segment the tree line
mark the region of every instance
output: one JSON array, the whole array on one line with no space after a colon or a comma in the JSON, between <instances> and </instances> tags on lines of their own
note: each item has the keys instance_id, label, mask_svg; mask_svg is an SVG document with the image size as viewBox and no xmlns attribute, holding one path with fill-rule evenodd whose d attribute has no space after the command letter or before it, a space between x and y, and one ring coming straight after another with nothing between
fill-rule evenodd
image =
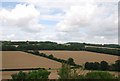
<instances>
[{"instance_id":1,"label":"tree line","mask_svg":"<svg viewBox=\"0 0 120 81\"><path fill-rule=\"evenodd\" d=\"M114 64L110 65L105 61L101 61L100 63L98 62L86 62L85 65L85 69L90 70L96 70L109 71L116 71L120 72L120 60L117 60L117 62L116 60Z\"/></svg>"},{"instance_id":2,"label":"tree line","mask_svg":"<svg viewBox=\"0 0 120 81\"><path fill-rule=\"evenodd\" d=\"M74 59L72 58L68 58L68 60L66 60L54 57L52 54L48 55L44 54L46 53L41 53L37 50L35 50L32 52L25 50L27 51L23 51L34 55L36 55L41 56L49 59L54 60L58 62L65 63L73 66L80 67L82 66L80 65L75 64Z\"/></svg>"},{"instance_id":3,"label":"tree line","mask_svg":"<svg viewBox=\"0 0 120 81\"><path fill-rule=\"evenodd\" d=\"M86 47L82 44L72 44L68 45L60 44L46 43L45 43L38 45L26 44L20 45L17 47L16 47L12 45L2 45L2 51L15 51L30 50L63 50L78 51L89 51L94 52L107 54L120 56L120 50L114 49L100 48L88 47L84 48Z\"/></svg>"}]
</instances>

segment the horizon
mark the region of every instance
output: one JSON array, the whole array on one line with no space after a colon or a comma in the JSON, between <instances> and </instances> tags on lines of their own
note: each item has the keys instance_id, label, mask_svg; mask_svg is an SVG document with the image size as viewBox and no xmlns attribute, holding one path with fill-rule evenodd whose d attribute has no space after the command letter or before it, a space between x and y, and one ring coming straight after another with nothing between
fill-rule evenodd
<instances>
[{"instance_id":1,"label":"horizon","mask_svg":"<svg viewBox=\"0 0 120 81\"><path fill-rule=\"evenodd\" d=\"M31 42L54 42L58 44L62 44L71 43L80 43L84 44L82 43L89 44L95 44L98 45L96 44L100 45L111 44L117 45L120 45L120 44L114 43L103 43L105 44L100 43L96 43L84 42L78 42L80 41L76 42L78 41L73 41L63 42L51 41L44 41L32 40L8 40L4 41L6 40L1 40L0 42L7 42L5 41L10 42L28 42L26 41Z\"/></svg>"}]
</instances>

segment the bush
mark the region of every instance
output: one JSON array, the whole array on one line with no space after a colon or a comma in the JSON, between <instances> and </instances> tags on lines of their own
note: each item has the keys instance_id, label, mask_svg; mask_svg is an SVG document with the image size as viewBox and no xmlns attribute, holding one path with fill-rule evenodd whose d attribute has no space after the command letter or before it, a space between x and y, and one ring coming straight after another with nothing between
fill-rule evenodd
<instances>
[{"instance_id":1,"label":"bush","mask_svg":"<svg viewBox=\"0 0 120 81\"><path fill-rule=\"evenodd\" d=\"M12 75L12 80L15 81L21 79L21 80L28 79L48 79L48 77L50 74L51 73L46 70L43 70L41 69L37 71L36 70L31 72L26 73L21 71L17 74L12 74L11 77Z\"/></svg>"},{"instance_id":2,"label":"bush","mask_svg":"<svg viewBox=\"0 0 120 81\"><path fill-rule=\"evenodd\" d=\"M95 71L87 73L85 77L88 79L115 79L115 76L107 72L98 71Z\"/></svg>"}]
</instances>

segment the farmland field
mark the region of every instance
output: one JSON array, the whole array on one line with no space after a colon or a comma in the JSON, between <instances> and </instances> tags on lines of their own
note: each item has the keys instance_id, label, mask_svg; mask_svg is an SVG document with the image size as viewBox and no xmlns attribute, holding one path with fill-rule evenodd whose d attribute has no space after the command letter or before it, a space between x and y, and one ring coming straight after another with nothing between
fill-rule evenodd
<instances>
[{"instance_id":1,"label":"farmland field","mask_svg":"<svg viewBox=\"0 0 120 81\"><path fill-rule=\"evenodd\" d=\"M73 58L76 64L84 64L86 62L97 62L106 61L110 64L115 63L116 60L118 60L118 56L111 55L99 53L84 51L40 51L38 52L44 53L48 55L52 54L53 56L59 58L67 60L69 57Z\"/></svg>"},{"instance_id":2,"label":"farmland field","mask_svg":"<svg viewBox=\"0 0 120 81\"><path fill-rule=\"evenodd\" d=\"M60 68L61 66L61 64L60 63L46 58L34 55L33 55L19 51L2 51L2 68L5 69L9 69L24 68L47 68L45 69L52 68Z\"/></svg>"},{"instance_id":3,"label":"farmland field","mask_svg":"<svg viewBox=\"0 0 120 81\"><path fill-rule=\"evenodd\" d=\"M2 64L3 62L2 68L5 69L12 69L10 68L14 69L19 68L17 69L22 68L47 68L45 69L52 68L59 68L61 67L61 63L55 61L42 57L19 51L2 51ZM114 63L117 59L118 61L118 56L110 55L106 54L98 53L83 51L45 51L41 50L43 51L39 51L48 55L53 54L54 56L55 57L67 60L70 56L71 57L74 59L75 63L80 64L84 64L86 62L99 62L104 60L108 62L109 64ZM2 74L2 79L11 79L11 74L14 74L19 72L17 71L3 71ZM57 79L59 77L57 73L57 70L47 70L51 72L50 77L49 75L49 79ZM85 74L90 71L87 70L84 70L79 73L81 74ZM113 73L113 74L117 75L118 73L117 72ZM29 71L25 71L23 72L27 72Z\"/></svg>"}]
</instances>

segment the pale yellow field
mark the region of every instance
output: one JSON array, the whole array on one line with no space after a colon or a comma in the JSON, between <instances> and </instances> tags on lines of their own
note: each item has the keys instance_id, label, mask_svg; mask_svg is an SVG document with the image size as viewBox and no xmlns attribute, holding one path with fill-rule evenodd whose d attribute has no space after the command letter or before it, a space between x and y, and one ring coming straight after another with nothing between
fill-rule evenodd
<instances>
[{"instance_id":1,"label":"pale yellow field","mask_svg":"<svg viewBox=\"0 0 120 81\"><path fill-rule=\"evenodd\" d=\"M53 56L59 58L67 60L67 59L71 57L72 58L73 58L76 64L84 64L86 62L97 62L106 61L110 64L114 63L117 59L118 61L118 56L111 55L99 53L84 51L38 51L44 53L48 55L52 54Z\"/></svg>"},{"instance_id":2,"label":"pale yellow field","mask_svg":"<svg viewBox=\"0 0 120 81\"><path fill-rule=\"evenodd\" d=\"M8 69L12 68L10 69L23 68L40 68L38 67L43 68L47 68L45 69L52 68L60 68L61 67L61 63L55 61L42 57L26 53L19 51L2 51L2 68L4 69Z\"/></svg>"}]
</instances>

